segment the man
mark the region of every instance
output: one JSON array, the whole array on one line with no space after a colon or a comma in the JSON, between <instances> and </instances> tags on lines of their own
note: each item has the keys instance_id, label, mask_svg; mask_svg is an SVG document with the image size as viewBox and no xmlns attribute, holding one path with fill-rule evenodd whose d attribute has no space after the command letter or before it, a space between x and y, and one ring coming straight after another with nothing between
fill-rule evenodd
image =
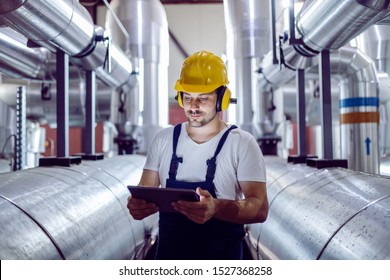
<instances>
[{"instance_id":1,"label":"man","mask_svg":"<svg viewBox=\"0 0 390 280\"><path fill-rule=\"evenodd\" d=\"M218 56L206 51L201 51L189 56L183 63L180 78L175 85L178 103L184 110L188 122L159 131L150 145L145 166L139 185L144 186L158 186L169 188L179 188L194 189L200 197L200 202L179 201L173 204L177 213L160 212L158 245L156 259L242 259L242 240L245 235L243 224L265 222L268 212L268 203L266 191L266 178L264 161L260 148L252 135L222 121L218 114L229 106L231 93L227 86L228 82L226 66ZM153 203L130 197L127 206L133 218L140 220L158 211L158 207Z\"/></svg>"}]
</instances>

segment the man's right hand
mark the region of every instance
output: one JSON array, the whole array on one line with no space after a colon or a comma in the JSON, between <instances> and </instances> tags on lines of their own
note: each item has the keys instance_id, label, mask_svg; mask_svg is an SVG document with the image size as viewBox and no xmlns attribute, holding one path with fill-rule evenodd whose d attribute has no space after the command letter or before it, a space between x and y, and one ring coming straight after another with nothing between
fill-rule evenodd
<instances>
[{"instance_id":1,"label":"man's right hand","mask_svg":"<svg viewBox=\"0 0 390 280\"><path fill-rule=\"evenodd\" d=\"M128 198L127 209L128 207L130 213L135 220L141 220L155 213L159 210L158 206L154 203L150 202L148 202L142 199L138 199L131 196L129 196Z\"/></svg>"}]
</instances>

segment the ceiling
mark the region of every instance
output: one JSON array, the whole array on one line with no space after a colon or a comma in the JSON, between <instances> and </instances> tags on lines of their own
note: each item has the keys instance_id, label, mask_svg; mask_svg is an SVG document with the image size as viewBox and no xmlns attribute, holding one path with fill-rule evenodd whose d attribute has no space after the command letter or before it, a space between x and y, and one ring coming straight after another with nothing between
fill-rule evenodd
<instances>
[{"instance_id":1,"label":"ceiling","mask_svg":"<svg viewBox=\"0 0 390 280\"><path fill-rule=\"evenodd\" d=\"M216 3L223 4L223 0L160 0L162 4L214 4ZM80 0L80 3L85 6L91 6L100 5L104 5L104 1L102 0ZM111 2L111 0L107 0L107 2Z\"/></svg>"},{"instance_id":2,"label":"ceiling","mask_svg":"<svg viewBox=\"0 0 390 280\"><path fill-rule=\"evenodd\" d=\"M162 4L213 4L217 3L222 4L223 2L223 0L160 0Z\"/></svg>"},{"instance_id":3,"label":"ceiling","mask_svg":"<svg viewBox=\"0 0 390 280\"><path fill-rule=\"evenodd\" d=\"M167 5L171 4L175 5L176 4L223 4L223 0L160 0L163 5ZM97 10L96 10L98 6L105 5L106 3L102 0L80 0L80 4L84 6L89 12L93 18L94 22L96 22ZM109 3L112 1L110 0L105 1Z\"/></svg>"}]
</instances>

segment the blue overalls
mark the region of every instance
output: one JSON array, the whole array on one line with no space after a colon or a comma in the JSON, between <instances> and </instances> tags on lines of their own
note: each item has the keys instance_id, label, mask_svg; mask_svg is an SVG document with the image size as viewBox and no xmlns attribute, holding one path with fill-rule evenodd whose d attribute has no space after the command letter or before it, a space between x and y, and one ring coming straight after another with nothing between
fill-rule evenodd
<instances>
[{"instance_id":1,"label":"blue overalls","mask_svg":"<svg viewBox=\"0 0 390 280\"><path fill-rule=\"evenodd\" d=\"M198 224L190 220L184 215L180 213L174 213L160 212L158 245L156 259L198 260L217 259L242 259L242 240L245 235L243 225L231 223L214 218L212 218L203 224ZM173 137L173 153L169 173L169 177L166 182L166 188L178 188L195 189L199 187L210 192L210 194L216 199L215 186L213 182L216 169L216 159L230 131L237 127L232 125L223 135L218 144L217 148L213 157L207 161L207 172L205 181L201 182L191 182L177 181L176 176L179 163L183 162L183 158L177 157L176 152L177 145L181 130L181 124L175 126Z\"/></svg>"}]
</instances>

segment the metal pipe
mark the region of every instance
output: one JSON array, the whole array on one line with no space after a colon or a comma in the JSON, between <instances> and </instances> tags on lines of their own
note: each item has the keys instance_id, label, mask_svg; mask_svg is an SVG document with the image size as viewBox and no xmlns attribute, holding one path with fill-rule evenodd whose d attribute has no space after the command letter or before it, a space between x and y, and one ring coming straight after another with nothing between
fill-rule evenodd
<instances>
[{"instance_id":1,"label":"metal pipe","mask_svg":"<svg viewBox=\"0 0 390 280\"><path fill-rule=\"evenodd\" d=\"M319 51L324 49L335 50L343 46L374 23L387 15L390 11L388 1L366 0L347 0L341 1L337 0L321 1L312 1L300 11L296 18L296 27L303 39L304 45L314 50Z\"/></svg>"},{"instance_id":2,"label":"metal pipe","mask_svg":"<svg viewBox=\"0 0 390 280\"><path fill-rule=\"evenodd\" d=\"M143 221L134 221L126 208L129 193L126 186L137 184L139 180L145 160L145 156L135 155L128 155L97 161L84 161L79 165L68 167L40 167L22 170L15 173L8 173L0 174L0 259L7 259L141 259L145 257L143 249L151 245L156 239L158 216L154 215Z\"/></svg>"},{"instance_id":3,"label":"metal pipe","mask_svg":"<svg viewBox=\"0 0 390 280\"><path fill-rule=\"evenodd\" d=\"M4 23L25 36L39 45L46 46L52 49L59 49L70 56L76 56L80 58L85 56L89 56L89 62L96 60L92 65L93 69L103 64L106 51L103 43L97 43L96 37L95 26L92 18L86 9L76 0L66 0L60 1L50 0L46 1L32 0L23 0L17 1L9 0L5 0L0 7L0 20Z\"/></svg>"},{"instance_id":4,"label":"metal pipe","mask_svg":"<svg viewBox=\"0 0 390 280\"><path fill-rule=\"evenodd\" d=\"M140 143L139 152L146 152L151 140L156 132L168 124L168 109L167 70L169 62L169 39L168 24L165 11L161 2L157 0L131 0L127 1L119 0L114 0L110 2L112 9L122 22L130 37L130 45L127 40L113 18L112 13L107 13L106 18L106 26L112 36L112 40L126 50L131 54L134 65L135 72L139 73L139 77L137 86L131 93L127 95L129 106L123 107L123 112L113 112L112 115L120 119L113 118L113 122L116 124L118 131L126 131L128 126L142 126L144 143ZM127 108L136 108L136 111L131 111Z\"/></svg>"},{"instance_id":5,"label":"metal pipe","mask_svg":"<svg viewBox=\"0 0 390 280\"><path fill-rule=\"evenodd\" d=\"M349 46L345 46L336 51L330 52L330 64L329 68L331 77L339 81L340 89L340 99L341 133L342 140L341 153L341 157L348 160L349 168L360 171L378 173L379 163L379 150L377 150L379 113L377 103L369 100L378 100L378 80L374 62L366 55L357 49ZM262 71L263 77L260 76L260 83L262 88L266 90L271 86L278 87L282 86L294 77L294 71L288 67L283 67L280 69L271 63L270 59L271 55L269 52L263 62L262 67ZM305 61L304 65L307 73L319 76L318 63L320 62L316 56ZM351 106L349 100L353 100L357 98L363 98L365 101L359 105ZM370 153L366 152L368 144L370 148ZM364 141L368 138L371 142L369 143ZM327 158L332 157L328 153ZM327 101L328 106L331 104ZM325 142L329 144L329 140Z\"/></svg>"},{"instance_id":6,"label":"metal pipe","mask_svg":"<svg viewBox=\"0 0 390 280\"><path fill-rule=\"evenodd\" d=\"M110 47L113 70L109 73L104 67L107 51L103 42L104 36L104 31L101 27L93 25L92 19L86 9L75 0L56 1L52 0L43 2L38 0L26 1L14 1L6 0L0 7L0 20L20 34L2 29L0 33L0 47L5 49L0 58L6 62L6 67L0 69L4 73L16 78L21 78L45 80L54 80L55 74L55 68L53 64L48 64L48 53L40 48L32 49L27 47L27 38L53 51L57 48L70 56L70 61L78 67L87 70L95 70L98 78L113 88L123 87L126 91L133 86L132 76L133 66L126 54L113 43ZM21 33L25 38L21 37Z\"/></svg>"},{"instance_id":7,"label":"metal pipe","mask_svg":"<svg viewBox=\"0 0 390 280\"><path fill-rule=\"evenodd\" d=\"M380 156L385 156L390 153L390 136L388 132L390 129L389 115L390 117L390 93L389 89L390 71L390 65L389 61L390 57L390 26L386 25L376 25L378 24L372 26L356 38L353 43L355 43L357 47L374 60L376 66L378 79L379 79L379 90L380 112L380 129L379 133L380 137L380 141L379 145L380 151Z\"/></svg>"},{"instance_id":8,"label":"metal pipe","mask_svg":"<svg viewBox=\"0 0 390 280\"><path fill-rule=\"evenodd\" d=\"M270 48L270 31L269 27L270 19L270 5L269 0L255 1L257 0L224 0L224 5L225 19L227 34L227 53L230 71L236 75L231 78L232 92L236 93L238 101L238 105L236 110L237 119L235 122L243 129L254 134L253 119L254 108L253 104L252 97L258 94L259 90L256 88L257 84L253 82L255 78L258 62ZM265 114L265 112L259 112L259 116ZM263 108L256 108L257 111ZM257 120L254 125L258 125Z\"/></svg>"},{"instance_id":9,"label":"metal pipe","mask_svg":"<svg viewBox=\"0 0 390 280\"><path fill-rule=\"evenodd\" d=\"M288 164L285 160L275 157L266 157L267 173L267 189L270 206L270 211L266 222L262 224L254 224L248 226L251 243L261 259L350 259L381 260L390 258L390 244L384 241L390 239L390 221L388 217L390 199L389 178L340 168L324 169L320 170L300 164Z\"/></svg>"},{"instance_id":10,"label":"metal pipe","mask_svg":"<svg viewBox=\"0 0 390 280\"><path fill-rule=\"evenodd\" d=\"M0 28L0 72L15 78L23 78L45 80L47 69L45 69L48 62L49 54L49 50L42 48L36 48L32 49L27 47L27 38L8 27Z\"/></svg>"}]
</instances>

